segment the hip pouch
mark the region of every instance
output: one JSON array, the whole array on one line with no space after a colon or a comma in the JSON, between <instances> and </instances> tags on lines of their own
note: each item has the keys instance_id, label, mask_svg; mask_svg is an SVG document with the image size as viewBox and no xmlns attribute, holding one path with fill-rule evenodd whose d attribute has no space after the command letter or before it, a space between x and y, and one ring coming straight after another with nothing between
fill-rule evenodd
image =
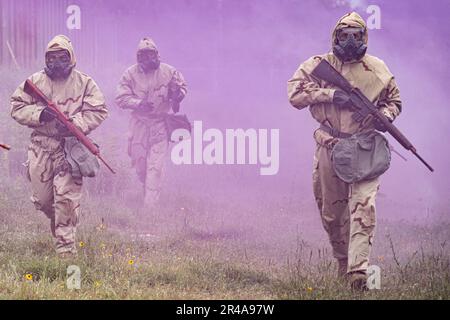
<instances>
[{"instance_id":1,"label":"hip pouch","mask_svg":"<svg viewBox=\"0 0 450 320\"><path fill-rule=\"evenodd\" d=\"M65 157L71 167L71 172L73 177L77 178L86 177L95 177L99 169L100 165L98 160L96 156L91 153L77 138L73 137L65 137L64 147Z\"/></svg>"},{"instance_id":2,"label":"hip pouch","mask_svg":"<svg viewBox=\"0 0 450 320\"><path fill-rule=\"evenodd\" d=\"M381 175L389 169L391 158L391 153L387 139L384 135L376 131L369 131L355 134L347 138L340 139L338 143L333 147L331 155L333 168L337 176L346 183L353 183L373 179Z\"/></svg>"}]
</instances>

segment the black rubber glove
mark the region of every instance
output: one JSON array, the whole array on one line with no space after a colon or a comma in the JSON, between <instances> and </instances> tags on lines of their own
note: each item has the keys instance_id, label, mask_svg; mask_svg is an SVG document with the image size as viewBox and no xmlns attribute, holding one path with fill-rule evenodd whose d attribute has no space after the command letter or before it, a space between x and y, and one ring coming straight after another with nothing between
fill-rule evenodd
<instances>
[{"instance_id":1,"label":"black rubber glove","mask_svg":"<svg viewBox=\"0 0 450 320\"><path fill-rule=\"evenodd\" d=\"M180 103L172 100L171 103L171 107L174 113L178 113L180 109Z\"/></svg>"},{"instance_id":2,"label":"black rubber glove","mask_svg":"<svg viewBox=\"0 0 450 320\"><path fill-rule=\"evenodd\" d=\"M57 117L56 113L51 109L48 107L47 107L43 109L39 117L39 121L42 123L49 122L53 120Z\"/></svg>"},{"instance_id":3,"label":"black rubber glove","mask_svg":"<svg viewBox=\"0 0 450 320\"><path fill-rule=\"evenodd\" d=\"M179 87L175 87L177 88L171 89L169 91L169 97L170 99L175 101L178 102L182 101L184 97L184 95L180 88Z\"/></svg>"},{"instance_id":4,"label":"black rubber glove","mask_svg":"<svg viewBox=\"0 0 450 320\"><path fill-rule=\"evenodd\" d=\"M387 129L383 123L377 118L375 118L373 123L376 130L380 131L381 132L386 132L387 130ZM392 120L387 117L386 117L389 121L390 122L392 123L394 121Z\"/></svg>"},{"instance_id":5,"label":"black rubber glove","mask_svg":"<svg viewBox=\"0 0 450 320\"><path fill-rule=\"evenodd\" d=\"M178 113L180 109L180 102L183 100L184 96L184 95L179 87L175 87L174 89L170 89L169 92L169 99L171 107L174 113Z\"/></svg>"},{"instance_id":6,"label":"black rubber glove","mask_svg":"<svg viewBox=\"0 0 450 320\"><path fill-rule=\"evenodd\" d=\"M333 104L334 104L339 107L350 107L351 105L350 99L349 95L345 92L341 90L336 90L333 96Z\"/></svg>"}]
</instances>

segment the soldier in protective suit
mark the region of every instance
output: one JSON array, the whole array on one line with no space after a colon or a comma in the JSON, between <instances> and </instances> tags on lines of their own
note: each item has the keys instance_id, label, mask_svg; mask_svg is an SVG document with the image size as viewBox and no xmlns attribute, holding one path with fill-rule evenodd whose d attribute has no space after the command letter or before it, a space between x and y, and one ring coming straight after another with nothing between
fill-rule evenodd
<instances>
[{"instance_id":1,"label":"soldier in protective suit","mask_svg":"<svg viewBox=\"0 0 450 320\"><path fill-rule=\"evenodd\" d=\"M131 114L128 152L139 179L143 183L144 203L147 211L153 210L158 202L161 186L161 178L170 138L166 120L171 108L175 114L179 109L179 105L187 93L187 87L182 75L173 67L160 61L158 50L154 42L149 38L143 38L139 43L137 53L137 63L128 68L123 75L117 89L116 103L120 108L132 110Z\"/></svg>"},{"instance_id":2,"label":"soldier in protective suit","mask_svg":"<svg viewBox=\"0 0 450 320\"><path fill-rule=\"evenodd\" d=\"M66 158L64 147L65 139L72 138L67 130L56 120L54 111L38 102L24 91L24 83L22 83L11 96L11 117L20 124L32 128L31 141L28 150L28 176L31 182L32 190L32 195L31 199L37 209L43 212L50 219L52 233L56 240L56 251L63 256L76 253L75 236L80 208L80 201L82 190L82 177L72 174L72 168ZM88 134L98 127L108 115L104 97L94 80L87 75L75 69L76 61L71 42L65 35L58 35L49 42L45 53L46 65L43 70L32 75L29 79L84 133Z\"/></svg>"},{"instance_id":3,"label":"soldier in protective suit","mask_svg":"<svg viewBox=\"0 0 450 320\"><path fill-rule=\"evenodd\" d=\"M373 56L366 54L368 35L365 21L356 13L352 12L340 18L332 34L332 52L312 57L303 63L288 82L288 97L291 104L299 110L309 106L313 118L319 122L321 126L313 133L317 145L313 165L313 192L320 212L323 225L329 236L334 256L338 262L338 275L347 277L354 289L365 289L367 271L371 247L373 243L375 224L375 200L379 185L378 177L353 183L347 183L338 178L333 169L331 156L333 147L342 139L356 133L384 129L370 116L357 123L352 117L353 111L349 103L349 96L343 91L312 76L311 73L322 59L326 60L354 86L359 88L380 110L391 122L401 113L401 102L398 88L393 76L383 61Z\"/></svg>"}]
</instances>

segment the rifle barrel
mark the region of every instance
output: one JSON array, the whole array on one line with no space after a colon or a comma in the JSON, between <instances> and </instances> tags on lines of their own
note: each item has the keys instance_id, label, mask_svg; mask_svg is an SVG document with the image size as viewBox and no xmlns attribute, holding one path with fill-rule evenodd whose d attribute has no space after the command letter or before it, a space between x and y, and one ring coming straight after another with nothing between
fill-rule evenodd
<instances>
[{"instance_id":1,"label":"rifle barrel","mask_svg":"<svg viewBox=\"0 0 450 320\"><path fill-rule=\"evenodd\" d=\"M103 158L98 154L97 155L97 156L110 171L114 174L116 173Z\"/></svg>"},{"instance_id":2,"label":"rifle barrel","mask_svg":"<svg viewBox=\"0 0 450 320\"><path fill-rule=\"evenodd\" d=\"M434 169L419 155L415 150L411 150L411 151L425 166L432 172L434 172Z\"/></svg>"},{"instance_id":3,"label":"rifle barrel","mask_svg":"<svg viewBox=\"0 0 450 320\"><path fill-rule=\"evenodd\" d=\"M0 143L0 148L2 148L6 150L10 150L11 148L9 145L3 144Z\"/></svg>"}]
</instances>

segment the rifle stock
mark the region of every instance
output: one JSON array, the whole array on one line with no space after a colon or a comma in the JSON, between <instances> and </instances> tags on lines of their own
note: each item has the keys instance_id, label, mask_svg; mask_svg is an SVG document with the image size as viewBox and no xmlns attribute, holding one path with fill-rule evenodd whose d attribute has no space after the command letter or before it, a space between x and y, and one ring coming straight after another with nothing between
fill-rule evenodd
<instances>
[{"instance_id":1,"label":"rifle stock","mask_svg":"<svg viewBox=\"0 0 450 320\"><path fill-rule=\"evenodd\" d=\"M90 152L101 160L110 171L115 175L115 172L100 155L100 151L98 147L77 127L73 124L67 116L61 112L51 100L47 98L43 92L32 82L28 78L24 85L24 91L31 96L53 110L57 116L57 120L61 122Z\"/></svg>"},{"instance_id":2,"label":"rifle stock","mask_svg":"<svg viewBox=\"0 0 450 320\"><path fill-rule=\"evenodd\" d=\"M329 83L339 88L349 94L351 103L355 110L353 117L356 121L360 122L370 114L380 121L385 127L387 132L406 149L410 151L432 172L435 170L418 154L416 149L413 145L399 129L395 125L391 123L387 117L382 114L378 109L359 89L354 87L331 65L323 58L313 71L312 75L319 79Z\"/></svg>"}]
</instances>

